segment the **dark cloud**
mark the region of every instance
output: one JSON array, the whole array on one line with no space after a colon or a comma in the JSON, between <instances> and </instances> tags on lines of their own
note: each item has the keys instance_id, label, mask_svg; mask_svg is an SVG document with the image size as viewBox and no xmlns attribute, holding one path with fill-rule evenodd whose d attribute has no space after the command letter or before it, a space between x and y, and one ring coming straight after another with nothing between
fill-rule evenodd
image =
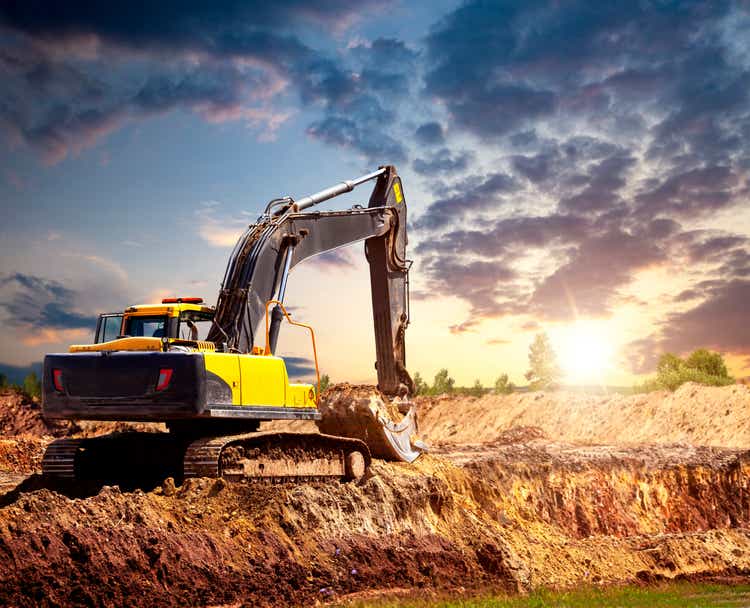
<instances>
[{"instance_id":1,"label":"dark cloud","mask_svg":"<svg viewBox=\"0 0 750 608\"><path fill-rule=\"evenodd\" d=\"M465 171L468 167L474 156L471 152L463 151L454 154L447 148L441 148L427 158L418 158L413 161L413 167L416 172L423 175L433 176L437 176Z\"/></svg>"},{"instance_id":2,"label":"dark cloud","mask_svg":"<svg viewBox=\"0 0 750 608\"><path fill-rule=\"evenodd\" d=\"M470 329L483 318L518 313L520 309L516 302L518 291L516 284L517 272L501 261L486 262L478 260L470 261L452 256L431 256L423 260L420 270L425 277L432 293L460 297L470 304L472 317L466 321L455 324L451 327L452 333L460 333Z\"/></svg>"},{"instance_id":3,"label":"dark cloud","mask_svg":"<svg viewBox=\"0 0 750 608\"><path fill-rule=\"evenodd\" d=\"M739 248L749 245L750 241L749 237L715 231L707 231L699 230L683 233L678 240L685 244L687 256L691 263L707 263L724 261L727 255L747 253Z\"/></svg>"},{"instance_id":4,"label":"dark cloud","mask_svg":"<svg viewBox=\"0 0 750 608\"><path fill-rule=\"evenodd\" d=\"M330 27L344 24L376 3L365 1L356 7L342 0L326 0L319 2L306 2L299 0L283 0L271 3L251 0L231 0L213 3L191 1L183 2L168 0L153 5L114 1L106 3L76 1L53 4L37 0L9 0L0 7L0 23L38 38L55 40L66 38L76 39L93 33L124 46L139 48L150 46L158 49L203 47L208 52L244 51L248 43L238 34L258 28L269 27L282 28L289 23L318 22Z\"/></svg>"},{"instance_id":5,"label":"dark cloud","mask_svg":"<svg viewBox=\"0 0 750 608\"><path fill-rule=\"evenodd\" d=\"M653 188L639 194L635 197L636 213L648 217L663 215L682 217L692 217L711 214L736 202L736 196L744 184L735 171L727 166L711 166L713 167L698 168L673 175L665 179Z\"/></svg>"},{"instance_id":6,"label":"dark cloud","mask_svg":"<svg viewBox=\"0 0 750 608\"><path fill-rule=\"evenodd\" d=\"M368 45L360 45L353 48L350 53L356 64L352 69L348 70L330 62L326 63L326 78L315 86L317 98L323 105L324 117L312 123L308 129L309 135L329 144L353 150L363 156L371 164L404 163L407 158L406 148L398 137L396 108L402 99L409 95L411 86L410 78L417 55L402 42L394 39L378 38Z\"/></svg>"},{"instance_id":7,"label":"dark cloud","mask_svg":"<svg viewBox=\"0 0 750 608\"><path fill-rule=\"evenodd\" d=\"M630 155L622 154L615 154L589 167L585 177L587 183L585 188L573 195L562 199L560 203L560 208L576 213L586 213L607 210L619 204L621 200L618 191L626 185L625 175L636 163L636 159Z\"/></svg>"},{"instance_id":8,"label":"dark cloud","mask_svg":"<svg viewBox=\"0 0 750 608\"><path fill-rule=\"evenodd\" d=\"M653 371L659 354L665 352L686 353L697 348L706 348L741 355L750 355L750 326L747 322L748 301L750 303L750 280L732 280L730 281L715 281L701 289L688 294L682 301L686 301L701 297L702 301L689 310L669 315L662 324L661 330L648 338L631 343L627 355L635 371L645 373Z\"/></svg>"},{"instance_id":9,"label":"dark cloud","mask_svg":"<svg viewBox=\"0 0 750 608\"><path fill-rule=\"evenodd\" d=\"M503 172L499 172L486 176L477 176L468 178L458 185L454 194L431 204L419 217L414 226L423 229L439 229L445 226L453 224L465 214L481 210L496 209L502 204L504 196L513 192L518 189L518 184L514 178Z\"/></svg>"},{"instance_id":10,"label":"dark cloud","mask_svg":"<svg viewBox=\"0 0 750 608\"><path fill-rule=\"evenodd\" d=\"M100 5L76 1L53 7L36 3L7 2L0 9L0 28L4 34L0 48L0 72L5 83L0 99L0 125L15 142L25 143L40 151L50 163L90 145L127 121L179 109L197 112L210 121L243 120L269 137L290 111L279 105L279 95L287 88L297 92L303 104L319 104L326 116L309 131L317 135L326 124L334 128L327 141L341 141L342 119L351 120L358 130L372 130L373 122L383 117L370 109L379 102L379 93L388 98L409 93L404 77L417 57L400 40L376 39L370 46L353 49L346 58L330 59L301 41L300 32L307 27L338 28L383 4L372 2L353 6L336 0L312 3L296 2L163 3L140 8L120 3ZM366 140L349 130L343 144L355 147ZM403 148L389 144L380 148L387 154L395 149L403 154ZM358 151L369 156L373 144Z\"/></svg>"},{"instance_id":11,"label":"dark cloud","mask_svg":"<svg viewBox=\"0 0 750 608\"><path fill-rule=\"evenodd\" d=\"M419 254L464 255L475 255L485 257L498 257L532 248L544 248L555 245L576 243L584 237L591 228L591 224L584 218L567 215L552 215L546 216L513 217L489 222L480 230L456 230L448 232L433 240L425 240L416 247Z\"/></svg>"},{"instance_id":12,"label":"dark cloud","mask_svg":"<svg viewBox=\"0 0 750 608\"><path fill-rule=\"evenodd\" d=\"M445 137L442 126L437 122L430 122L420 125L415 131L414 136L416 143L424 145L439 145L444 143Z\"/></svg>"},{"instance_id":13,"label":"dark cloud","mask_svg":"<svg viewBox=\"0 0 750 608\"><path fill-rule=\"evenodd\" d=\"M724 257L722 266L719 269L718 275L722 276L740 278L750 278L750 251L747 247L743 249L737 249L727 253Z\"/></svg>"},{"instance_id":14,"label":"dark cloud","mask_svg":"<svg viewBox=\"0 0 750 608\"><path fill-rule=\"evenodd\" d=\"M542 0L520 3L469 0L437 22L427 38L425 94L448 110L448 131L462 130L480 139L487 148L513 152L499 160L494 169L515 184L513 189L481 196L471 176L443 189L415 224L421 231L418 254L443 260L424 267L429 279L470 305L473 322L481 315L524 314L548 320L607 315L626 299L626 291L640 272L659 264L676 270L689 286L674 297L678 307L696 303L709 328L726 303L716 291L750 276L750 248L746 235L694 229L696 220L712 219L723 212L745 213L750 192L747 176L750 155L750 87L746 45L739 41L750 13L746 2L656 2L595 4L579 1L554 5ZM477 259L488 265L484 283L471 287L461 282L461 262ZM515 274L501 294L491 268L497 264ZM530 270L525 254L535 251L546 257L546 263ZM690 316L673 316L669 318L687 328ZM545 208L546 217L528 210ZM476 306L481 298L496 305ZM664 340L675 340L667 331Z\"/></svg>"},{"instance_id":15,"label":"dark cloud","mask_svg":"<svg viewBox=\"0 0 750 608\"><path fill-rule=\"evenodd\" d=\"M337 115L327 117L310 125L308 135L332 145L353 149L363 154L370 163L381 164L400 163L406 160L406 151L402 144L394 138L382 131L378 132L352 119Z\"/></svg>"},{"instance_id":16,"label":"dark cloud","mask_svg":"<svg viewBox=\"0 0 750 608\"><path fill-rule=\"evenodd\" d=\"M20 273L16 273L0 279L0 286L9 293L0 305L7 315L6 321L7 325L37 329L94 329L97 317L76 312L74 301L76 293L58 282Z\"/></svg>"},{"instance_id":17,"label":"dark cloud","mask_svg":"<svg viewBox=\"0 0 750 608\"><path fill-rule=\"evenodd\" d=\"M444 103L456 125L486 140L513 133L513 145L529 145L527 134L535 133L540 125L581 124L616 135L641 133L649 148L649 156L679 164L684 171L702 164L724 165L736 151L748 149L740 134L746 127L750 76L738 40L749 7L737 1L664 3L656 2L598 4L580 1L551 5L544 0L516 3L470 0L438 22L427 39L426 93Z\"/></svg>"},{"instance_id":18,"label":"dark cloud","mask_svg":"<svg viewBox=\"0 0 750 608\"><path fill-rule=\"evenodd\" d=\"M580 316L600 317L610 313L619 289L628 285L637 271L648 267L665 259L665 253L650 240L619 231L614 231L584 240L576 250L571 260L561 266L537 286L529 302L530 309L542 318L553 320L572 320Z\"/></svg>"}]
</instances>

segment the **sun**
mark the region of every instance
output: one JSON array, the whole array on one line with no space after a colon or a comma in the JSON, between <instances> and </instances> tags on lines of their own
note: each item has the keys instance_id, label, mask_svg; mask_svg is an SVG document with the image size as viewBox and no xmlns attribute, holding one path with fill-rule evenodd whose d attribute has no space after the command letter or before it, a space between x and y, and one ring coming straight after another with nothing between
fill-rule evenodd
<instances>
[{"instance_id":1,"label":"sun","mask_svg":"<svg viewBox=\"0 0 750 608\"><path fill-rule=\"evenodd\" d=\"M567 382L574 384L582 383L587 384L591 383L604 384L605 375L612 369L612 361L614 350L609 332L604 324L592 321L578 321L573 324L559 329L559 333L554 341L558 355L559 361Z\"/></svg>"}]
</instances>

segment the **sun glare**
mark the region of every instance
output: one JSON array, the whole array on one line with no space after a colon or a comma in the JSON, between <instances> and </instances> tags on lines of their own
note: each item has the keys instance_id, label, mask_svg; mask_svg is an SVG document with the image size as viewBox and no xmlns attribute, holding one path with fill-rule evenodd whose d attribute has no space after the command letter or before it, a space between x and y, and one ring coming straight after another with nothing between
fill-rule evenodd
<instances>
[{"instance_id":1,"label":"sun glare","mask_svg":"<svg viewBox=\"0 0 750 608\"><path fill-rule=\"evenodd\" d=\"M565 376L565 381L572 384L605 384L605 374L612 369L613 348L608 330L600 323L579 321L571 325L560 329L556 343L560 363Z\"/></svg>"}]
</instances>

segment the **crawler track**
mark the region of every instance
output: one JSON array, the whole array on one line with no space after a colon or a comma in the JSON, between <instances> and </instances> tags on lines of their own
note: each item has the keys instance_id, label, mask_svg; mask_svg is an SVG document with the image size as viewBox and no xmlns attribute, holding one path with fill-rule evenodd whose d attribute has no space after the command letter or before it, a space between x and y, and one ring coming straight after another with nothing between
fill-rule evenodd
<instances>
[{"instance_id":1,"label":"crawler track","mask_svg":"<svg viewBox=\"0 0 750 608\"><path fill-rule=\"evenodd\" d=\"M334 478L349 480L359 479L364 475L370 462L370 454L366 445L359 440L312 433L308 434L267 432L204 438L192 442L187 448L184 459L184 477L221 477L234 481L244 480L274 482L322 480Z\"/></svg>"},{"instance_id":2,"label":"crawler track","mask_svg":"<svg viewBox=\"0 0 750 608\"><path fill-rule=\"evenodd\" d=\"M59 439L49 445L42 460L43 474L48 478L61 480L94 481L111 484L144 481L157 483L167 477L178 479L194 477L221 477L234 482L243 481L271 483L304 482L330 480L357 480L365 475L371 459L367 446L359 440L312 433L251 432L242 434L198 438L172 433L117 433L90 439Z\"/></svg>"},{"instance_id":3,"label":"crawler track","mask_svg":"<svg viewBox=\"0 0 750 608\"><path fill-rule=\"evenodd\" d=\"M76 476L75 466L76 456L80 447L81 440L77 439L58 439L50 444L45 451L42 462L42 468L44 475L62 479L74 479Z\"/></svg>"}]
</instances>

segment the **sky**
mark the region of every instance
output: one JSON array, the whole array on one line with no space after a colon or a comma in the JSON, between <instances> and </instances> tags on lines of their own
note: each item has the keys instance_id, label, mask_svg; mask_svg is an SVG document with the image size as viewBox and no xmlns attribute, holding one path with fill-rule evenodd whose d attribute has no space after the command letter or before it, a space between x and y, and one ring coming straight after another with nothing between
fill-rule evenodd
<instances>
[{"instance_id":1,"label":"sky","mask_svg":"<svg viewBox=\"0 0 750 608\"><path fill-rule=\"evenodd\" d=\"M640 1L608 3L555 0L435 2L329 0L108 2L9 0L0 4L0 324L0 364L23 366L92 338L96 315L174 295L199 296L214 304L230 250L242 230L278 195L300 197L390 163L398 166L409 208L409 253L414 262L411 278L411 324L407 333L407 368L429 379L445 366L460 384L491 384L502 372L523 385L529 345L538 332L547 332L566 366L569 382L625 385L653 373L659 354L707 347L724 353L735 375L750 375L750 3L745 0L705 2ZM321 367L334 381L373 382L374 351L368 271L361 243L301 264L292 273L286 299L299 319L315 325ZM283 332L281 350L303 364L311 353L306 337ZM322 207L333 210L368 201L367 186Z\"/></svg>"}]
</instances>

